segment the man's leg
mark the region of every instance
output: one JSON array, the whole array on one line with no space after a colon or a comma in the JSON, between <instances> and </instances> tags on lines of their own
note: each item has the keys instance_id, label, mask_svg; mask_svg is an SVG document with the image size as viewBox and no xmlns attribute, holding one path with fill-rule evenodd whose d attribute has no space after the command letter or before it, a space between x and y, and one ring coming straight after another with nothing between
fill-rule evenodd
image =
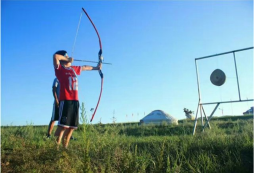
<instances>
[{"instance_id":1,"label":"man's leg","mask_svg":"<svg viewBox=\"0 0 254 173\"><path fill-rule=\"evenodd\" d=\"M59 108L54 102L53 106L53 110L51 120L49 124L47 137L51 137L50 136L54 127L55 121L58 121L59 117Z\"/></svg>"},{"instance_id":2,"label":"man's leg","mask_svg":"<svg viewBox=\"0 0 254 173\"><path fill-rule=\"evenodd\" d=\"M56 132L55 131L55 136L57 136L57 144L60 145L63 135L66 129L66 128L59 126L58 125Z\"/></svg>"},{"instance_id":3,"label":"man's leg","mask_svg":"<svg viewBox=\"0 0 254 173\"><path fill-rule=\"evenodd\" d=\"M55 121L51 120L49 124L48 130L47 137L51 137L50 136L54 127Z\"/></svg>"},{"instance_id":4,"label":"man's leg","mask_svg":"<svg viewBox=\"0 0 254 173\"><path fill-rule=\"evenodd\" d=\"M68 129L66 129L64 133L63 138L62 145L63 143L64 148L67 148L71 137L74 130L75 129L70 128Z\"/></svg>"}]
</instances>

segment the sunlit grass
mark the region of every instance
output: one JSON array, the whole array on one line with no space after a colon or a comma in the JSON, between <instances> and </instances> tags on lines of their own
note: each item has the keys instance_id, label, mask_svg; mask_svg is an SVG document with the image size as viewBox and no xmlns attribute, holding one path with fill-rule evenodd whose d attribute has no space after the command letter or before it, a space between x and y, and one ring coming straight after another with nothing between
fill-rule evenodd
<instances>
[{"instance_id":1,"label":"sunlit grass","mask_svg":"<svg viewBox=\"0 0 254 173\"><path fill-rule=\"evenodd\" d=\"M54 137L46 140L45 135L47 130L47 126L41 127L35 127L31 124L23 127L2 127L1 134L1 164L2 172L105 172L174 172L252 172L253 164L253 119L248 120L224 121L211 121L212 129L201 133L201 127L198 126L196 135L192 137L193 123L187 121L174 126L170 125L153 126L138 126L137 124L127 125L120 124L102 125L96 125L82 124L74 133L74 137L78 139L70 142L68 151L61 147L57 151Z\"/></svg>"}]
</instances>

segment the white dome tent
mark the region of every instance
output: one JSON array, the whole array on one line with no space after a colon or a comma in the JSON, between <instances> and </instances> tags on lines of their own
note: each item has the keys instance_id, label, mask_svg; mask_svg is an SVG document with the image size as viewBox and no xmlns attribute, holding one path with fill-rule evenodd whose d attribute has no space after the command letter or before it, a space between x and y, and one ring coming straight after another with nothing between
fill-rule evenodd
<instances>
[{"instance_id":1,"label":"white dome tent","mask_svg":"<svg viewBox=\"0 0 254 173\"><path fill-rule=\"evenodd\" d=\"M153 124L158 125L163 123L161 122L164 122L170 124L174 124L178 125L178 120L173 117L170 115L161 110L155 110L153 111L147 115L142 119L140 120L140 124Z\"/></svg>"}]
</instances>

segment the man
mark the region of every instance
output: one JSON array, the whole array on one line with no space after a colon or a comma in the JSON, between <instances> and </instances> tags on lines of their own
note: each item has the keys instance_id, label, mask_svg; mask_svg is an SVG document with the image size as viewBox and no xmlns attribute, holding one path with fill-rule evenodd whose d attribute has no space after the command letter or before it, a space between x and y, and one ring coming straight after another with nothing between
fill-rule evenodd
<instances>
[{"instance_id":1,"label":"man","mask_svg":"<svg viewBox=\"0 0 254 173\"><path fill-rule=\"evenodd\" d=\"M58 126L54 136L57 136L57 144L60 145L61 141L65 149L68 147L69 141L74 130L78 127L79 115L79 111L78 88L78 82L77 75L81 75L81 71L94 70L101 70L102 66L100 62L96 67L88 66L71 66L72 62L73 62L73 58L69 58L65 50L61 50L56 52L53 57L53 63L55 71L55 74L58 79L60 83L60 94L59 101L60 99L59 110L59 117Z\"/></svg>"},{"instance_id":2,"label":"man","mask_svg":"<svg viewBox=\"0 0 254 173\"><path fill-rule=\"evenodd\" d=\"M60 88L60 84L57 78L55 78L53 82L52 88L53 98L54 96L54 101L52 115L49 125L47 134L47 138L51 138L51 134L54 127L55 121L58 121L59 119L59 98ZM75 137L71 136L71 139L74 140L74 138Z\"/></svg>"},{"instance_id":3,"label":"man","mask_svg":"<svg viewBox=\"0 0 254 173\"><path fill-rule=\"evenodd\" d=\"M54 127L55 121L58 121L59 119L59 98L60 86L59 82L57 78L55 78L53 82L52 89L54 99L53 110L51 119L49 125L47 134L47 138L50 138L51 137L51 133Z\"/></svg>"}]
</instances>

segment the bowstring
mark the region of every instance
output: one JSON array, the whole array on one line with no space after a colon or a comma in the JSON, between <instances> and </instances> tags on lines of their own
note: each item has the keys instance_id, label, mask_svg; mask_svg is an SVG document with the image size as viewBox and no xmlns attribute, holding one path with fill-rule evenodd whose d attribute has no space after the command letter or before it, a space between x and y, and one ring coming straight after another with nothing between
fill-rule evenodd
<instances>
[{"instance_id":1,"label":"bowstring","mask_svg":"<svg viewBox=\"0 0 254 173\"><path fill-rule=\"evenodd\" d=\"M73 57L76 43L77 38L80 25L82 16L82 11L81 13L78 25L75 38L74 41L72 50L71 55L71 57Z\"/></svg>"}]
</instances>

